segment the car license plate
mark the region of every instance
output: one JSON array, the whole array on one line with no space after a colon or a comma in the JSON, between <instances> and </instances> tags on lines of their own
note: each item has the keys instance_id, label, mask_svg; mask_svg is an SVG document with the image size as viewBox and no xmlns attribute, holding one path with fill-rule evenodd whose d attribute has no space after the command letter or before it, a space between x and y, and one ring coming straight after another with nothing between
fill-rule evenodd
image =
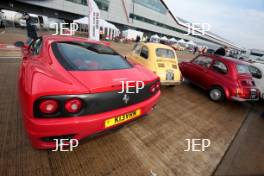
<instances>
[{"instance_id":1,"label":"car license plate","mask_svg":"<svg viewBox=\"0 0 264 176\"><path fill-rule=\"evenodd\" d=\"M139 109L135 111L130 113L125 114L111 118L106 120L105 123L105 128L111 127L112 126L117 125L121 123L125 122L140 116L141 114L141 110Z\"/></svg>"},{"instance_id":2,"label":"car license plate","mask_svg":"<svg viewBox=\"0 0 264 176\"><path fill-rule=\"evenodd\" d=\"M257 98L257 94L256 90L251 90L251 99L256 99Z\"/></svg>"},{"instance_id":3,"label":"car license plate","mask_svg":"<svg viewBox=\"0 0 264 176\"><path fill-rule=\"evenodd\" d=\"M173 71L167 70L166 73L166 80L174 80L174 75Z\"/></svg>"},{"instance_id":4,"label":"car license plate","mask_svg":"<svg viewBox=\"0 0 264 176\"><path fill-rule=\"evenodd\" d=\"M257 97L257 95L256 94L252 94L251 97L251 99L256 99Z\"/></svg>"}]
</instances>

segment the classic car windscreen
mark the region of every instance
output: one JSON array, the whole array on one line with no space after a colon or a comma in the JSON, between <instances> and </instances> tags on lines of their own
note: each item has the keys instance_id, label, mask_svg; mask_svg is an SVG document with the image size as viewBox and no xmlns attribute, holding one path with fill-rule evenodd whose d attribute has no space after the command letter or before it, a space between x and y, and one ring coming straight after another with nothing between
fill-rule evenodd
<instances>
[{"instance_id":1,"label":"classic car windscreen","mask_svg":"<svg viewBox=\"0 0 264 176\"><path fill-rule=\"evenodd\" d=\"M171 59L175 59L175 55L173 51L169 49L163 48L158 48L157 47L156 52L157 57L167 58Z\"/></svg>"},{"instance_id":2,"label":"classic car windscreen","mask_svg":"<svg viewBox=\"0 0 264 176\"><path fill-rule=\"evenodd\" d=\"M52 44L52 49L55 56L60 63L66 70L77 71L83 71L106 70L112 70L127 69L132 67L126 60L126 59L121 56L109 47L100 44L96 44L81 42L57 42Z\"/></svg>"}]
</instances>

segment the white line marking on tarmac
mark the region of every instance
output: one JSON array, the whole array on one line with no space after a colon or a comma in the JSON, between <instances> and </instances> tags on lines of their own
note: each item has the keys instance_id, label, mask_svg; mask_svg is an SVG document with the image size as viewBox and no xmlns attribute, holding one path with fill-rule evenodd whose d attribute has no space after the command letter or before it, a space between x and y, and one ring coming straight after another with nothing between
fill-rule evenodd
<instances>
[{"instance_id":1,"label":"white line marking on tarmac","mask_svg":"<svg viewBox=\"0 0 264 176\"><path fill-rule=\"evenodd\" d=\"M13 57L9 56L5 57L4 55L4 57L0 56L0 59L20 59L22 57Z\"/></svg>"}]
</instances>

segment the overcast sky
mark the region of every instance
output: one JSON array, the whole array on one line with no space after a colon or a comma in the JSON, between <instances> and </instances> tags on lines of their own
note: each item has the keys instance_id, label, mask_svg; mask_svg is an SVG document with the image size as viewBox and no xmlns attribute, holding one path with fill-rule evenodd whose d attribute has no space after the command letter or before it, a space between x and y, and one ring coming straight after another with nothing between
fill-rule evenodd
<instances>
[{"instance_id":1,"label":"overcast sky","mask_svg":"<svg viewBox=\"0 0 264 176\"><path fill-rule=\"evenodd\" d=\"M211 32L215 33L228 40L240 46L245 47L251 49L260 49L264 50L264 0L163 0L167 5L174 15L195 23L209 23L211 26Z\"/></svg>"}]
</instances>

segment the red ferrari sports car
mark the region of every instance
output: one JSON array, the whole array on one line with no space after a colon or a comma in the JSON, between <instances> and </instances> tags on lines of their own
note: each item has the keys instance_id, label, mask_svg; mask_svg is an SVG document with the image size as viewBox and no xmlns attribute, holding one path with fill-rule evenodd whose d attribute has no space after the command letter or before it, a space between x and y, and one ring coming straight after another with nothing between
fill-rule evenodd
<instances>
[{"instance_id":1,"label":"red ferrari sports car","mask_svg":"<svg viewBox=\"0 0 264 176\"><path fill-rule=\"evenodd\" d=\"M105 44L100 42L91 41L84 38L57 36L44 36L34 40L28 47L22 42L17 42L16 45L22 47L23 57L19 72L18 84L19 98L21 109L26 130L33 146L40 149L51 149L57 147L54 140L63 139L75 139L80 140L86 137L124 124L141 116L149 113L157 103L160 96L160 85L159 78L153 73L138 65L134 65L128 61ZM138 81L145 86L137 93L120 93L126 82L129 81L130 91L136 89L136 84L131 83L131 81Z\"/></svg>"}]
</instances>

